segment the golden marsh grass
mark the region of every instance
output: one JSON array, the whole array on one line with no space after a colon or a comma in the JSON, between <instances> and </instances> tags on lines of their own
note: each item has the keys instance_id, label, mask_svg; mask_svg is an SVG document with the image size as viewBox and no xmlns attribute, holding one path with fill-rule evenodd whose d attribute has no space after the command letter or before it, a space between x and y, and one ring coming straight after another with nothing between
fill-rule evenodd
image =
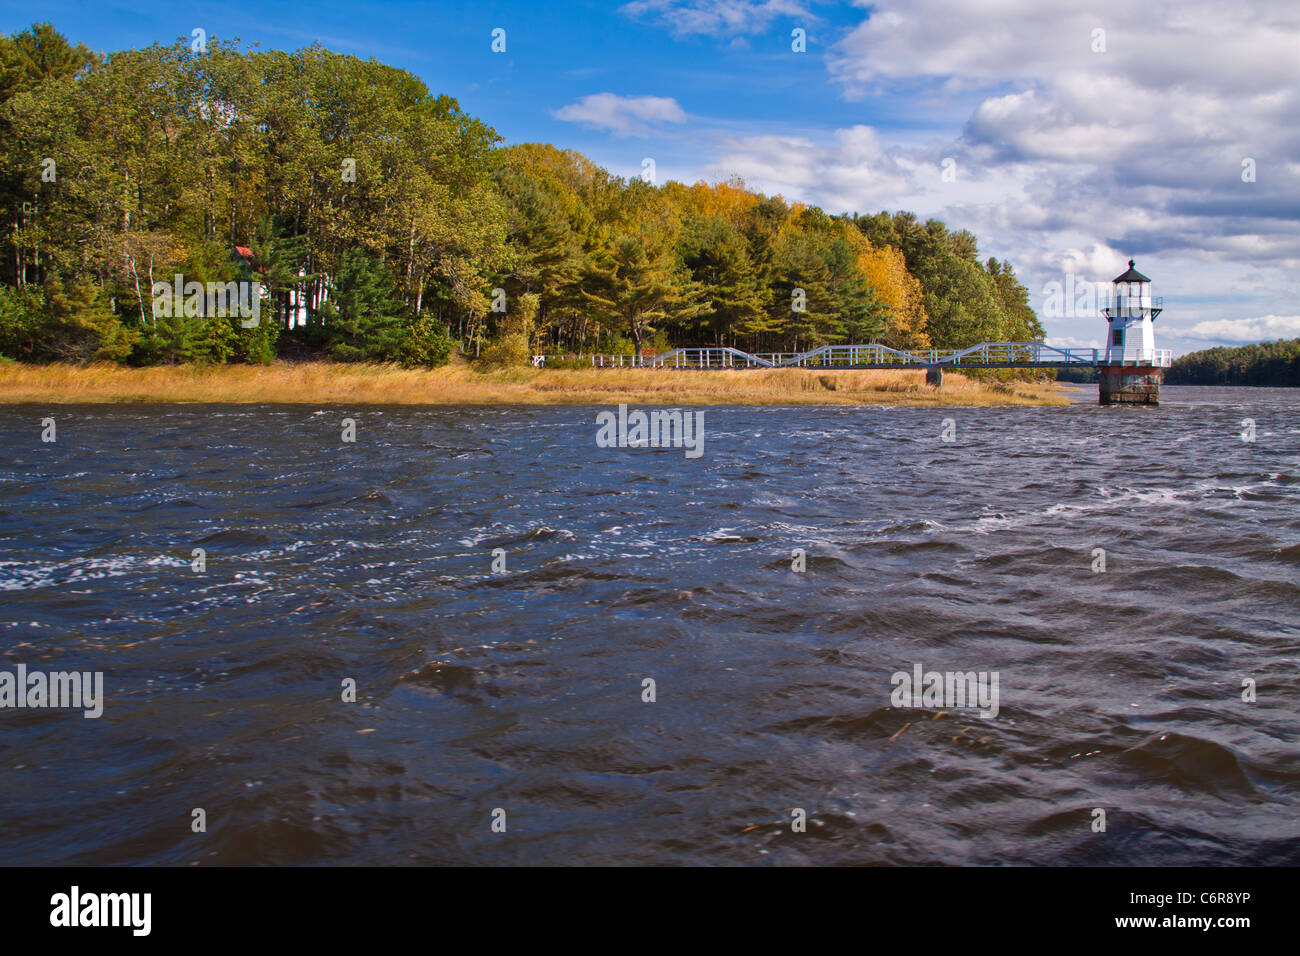
<instances>
[{"instance_id":1,"label":"golden marsh grass","mask_svg":"<svg viewBox=\"0 0 1300 956\"><path fill-rule=\"evenodd\" d=\"M132 368L105 363L87 366L0 364L0 402L77 403L537 404L666 404L987 406L1068 404L1062 390L1050 384L980 382L949 372L941 388L925 385L923 371L823 371L796 369L692 371L653 369L505 369L483 372L461 364L431 370L382 365L281 362L268 366L171 366Z\"/></svg>"}]
</instances>

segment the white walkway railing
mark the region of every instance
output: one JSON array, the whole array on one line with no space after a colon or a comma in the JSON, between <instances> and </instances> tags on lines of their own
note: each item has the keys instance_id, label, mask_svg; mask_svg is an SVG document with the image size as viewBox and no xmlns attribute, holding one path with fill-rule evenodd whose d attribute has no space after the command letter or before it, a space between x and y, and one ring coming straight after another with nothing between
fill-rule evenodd
<instances>
[{"instance_id":1,"label":"white walkway railing","mask_svg":"<svg viewBox=\"0 0 1300 956\"><path fill-rule=\"evenodd\" d=\"M963 349L896 350L879 344L855 345L826 345L803 353L749 353L730 347L681 348L642 359L640 367L701 369L798 367L829 368L922 368L934 366L995 368L1123 365L1166 368L1171 365L1171 349L1063 349L1036 342L986 342ZM637 367L634 355L577 355L578 362L595 367ZM533 366L544 367L548 361L565 360L564 356L535 355Z\"/></svg>"}]
</instances>

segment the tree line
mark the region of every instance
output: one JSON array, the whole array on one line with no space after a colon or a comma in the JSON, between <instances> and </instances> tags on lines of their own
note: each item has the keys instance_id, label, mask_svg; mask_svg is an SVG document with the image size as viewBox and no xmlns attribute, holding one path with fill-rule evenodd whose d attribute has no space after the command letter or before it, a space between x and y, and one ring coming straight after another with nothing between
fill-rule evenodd
<instances>
[{"instance_id":1,"label":"tree line","mask_svg":"<svg viewBox=\"0 0 1300 956\"><path fill-rule=\"evenodd\" d=\"M1234 347L1216 347L1186 354L1176 359L1166 373L1164 382L1175 385L1279 386L1300 387L1300 338Z\"/></svg>"},{"instance_id":2,"label":"tree line","mask_svg":"<svg viewBox=\"0 0 1300 956\"><path fill-rule=\"evenodd\" d=\"M625 352L693 345L728 345L750 351L790 351L843 342L879 342L896 348L961 347L985 340L1042 340L1043 331L1009 262L979 258L975 236L905 212L842 216L750 190L740 181L658 185L613 175L576 152L541 144L503 145L496 131L405 71L312 46L292 53L211 40L197 50L183 41L100 56L40 23L0 41L0 356L29 361L266 362L285 355L426 365L443 363L456 348L486 361L521 365L535 352ZM154 290L178 276L202 284L257 280L263 291L261 317L255 324L199 307L158 309Z\"/></svg>"}]
</instances>

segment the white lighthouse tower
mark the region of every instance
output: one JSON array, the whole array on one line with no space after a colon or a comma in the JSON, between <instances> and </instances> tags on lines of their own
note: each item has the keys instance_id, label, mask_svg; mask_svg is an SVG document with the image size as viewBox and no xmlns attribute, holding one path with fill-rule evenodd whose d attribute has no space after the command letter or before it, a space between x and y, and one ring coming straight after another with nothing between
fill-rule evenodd
<instances>
[{"instance_id":1,"label":"white lighthouse tower","mask_svg":"<svg viewBox=\"0 0 1300 956\"><path fill-rule=\"evenodd\" d=\"M1112 306L1101 310L1108 321L1107 364L1113 366L1132 365L1155 366L1154 320L1162 311L1161 300L1152 300L1150 293L1150 279L1136 270L1134 260L1129 259L1127 271L1113 280Z\"/></svg>"},{"instance_id":2,"label":"white lighthouse tower","mask_svg":"<svg viewBox=\"0 0 1300 956\"><path fill-rule=\"evenodd\" d=\"M1167 351L1159 352L1154 347L1154 320L1163 311L1161 298L1152 299L1150 292L1150 279L1136 270L1134 259L1129 259L1127 271L1113 280L1111 306L1101 310L1108 322L1108 334L1104 361L1101 365L1099 380L1101 404L1159 404L1160 368L1169 364Z\"/></svg>"}]
</instances>

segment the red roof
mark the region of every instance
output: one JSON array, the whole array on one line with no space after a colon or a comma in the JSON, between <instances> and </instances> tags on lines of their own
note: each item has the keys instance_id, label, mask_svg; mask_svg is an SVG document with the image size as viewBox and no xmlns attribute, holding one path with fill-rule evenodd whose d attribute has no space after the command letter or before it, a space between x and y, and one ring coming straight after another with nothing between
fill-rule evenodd
<instances>
[{"instance_id":1,"label":"red roof","mask_svg":"<svg viewBox=\"0 0 1300 956\"><path fill-rule=\"evenodd\" d=\"M247 259L251 259L253 255L251 248L237 245L234 248L237 253L242 257Z\"/></svg>"}]
</instances>

